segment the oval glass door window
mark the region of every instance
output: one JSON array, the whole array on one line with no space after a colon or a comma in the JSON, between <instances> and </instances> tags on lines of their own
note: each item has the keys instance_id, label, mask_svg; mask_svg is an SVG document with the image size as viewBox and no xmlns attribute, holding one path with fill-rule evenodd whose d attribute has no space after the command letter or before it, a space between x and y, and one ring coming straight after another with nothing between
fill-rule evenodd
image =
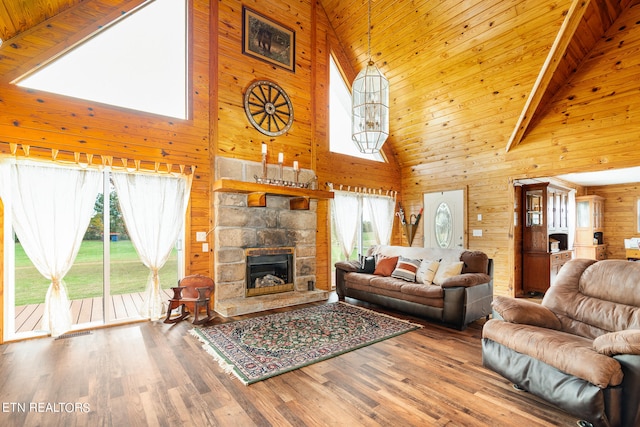
<instances>
[{"instance_id":1,"label":"oval glass door window","mask_svg":"<svg viewBox=\"0 0 640 427\"><path fill-rule=\"evenodd\" d=\"M451 210L447 203L440 203L436 211L434 221L436 242L440 248L449 248L453 234L453 220Z\"/></svg>"}]
</instances>

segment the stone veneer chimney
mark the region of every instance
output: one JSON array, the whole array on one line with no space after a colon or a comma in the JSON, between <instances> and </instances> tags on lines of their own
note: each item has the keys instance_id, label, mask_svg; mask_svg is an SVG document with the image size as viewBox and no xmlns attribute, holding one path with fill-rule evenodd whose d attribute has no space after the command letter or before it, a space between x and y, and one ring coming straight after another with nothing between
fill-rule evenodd
<instances>
[{"instance_id":1,"label":"stone veneer chimney","mask_svg":"<svg viewBox=\"0 0 640 427\"><path fill-rule=\"evenodd\" d=\"M215 192L213 200L214 218L213 241L215 277L216 288L215 295L215 310L223 316L232 316L327 299L329 292L314 289L309 291L309 282L316 283L316 256L317 201L312 199L308 210L289 210L289 197L267 195L266 207L248 207L247 194L231 192ZM246 261L245 248L263 248L283 247L294 247L294 290L275 294L245 297L246 276ZM216 161L216 179L224 178L248 182L255 182L254 175L261 174L261 163L218 157ZM315 175L313 171L301 170L300 181L305 182ZM274 176L277 172L274 166L267 175ZM293 172L289 169L287 173L293 176ZM285 179L291 179L285 174Z\"/></svg>"}]
</instances>

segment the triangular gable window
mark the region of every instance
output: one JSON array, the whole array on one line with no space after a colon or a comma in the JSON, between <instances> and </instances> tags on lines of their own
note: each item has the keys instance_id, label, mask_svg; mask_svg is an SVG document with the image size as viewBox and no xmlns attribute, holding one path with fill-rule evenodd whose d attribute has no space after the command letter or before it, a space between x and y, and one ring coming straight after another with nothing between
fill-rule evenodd
<instances>
[{"instance_id":1,"label":"triangular gable window","mask_svg":"<svg viewBox=\"0 0 640 427\"><path fill-rule=\"evenodd\" d=\"M330 55L330 144L330 151L361 158L383 162L383 158L380 153L370 154L361 153L357 148L351 137L351 93L344 80L332 55Z\"/></svg>"},{"instance_id":2,"label":"triangular gable window","mask_svg":"<svg viewBox=\"0 0 640 427\"><path fill-rule=\"evenodd\" d=\"M187 91L186 0L156 0L150 2L71 50L18 82L20 86L167 116L183 119L187 118Z\"/></svg>"}]
</instances>

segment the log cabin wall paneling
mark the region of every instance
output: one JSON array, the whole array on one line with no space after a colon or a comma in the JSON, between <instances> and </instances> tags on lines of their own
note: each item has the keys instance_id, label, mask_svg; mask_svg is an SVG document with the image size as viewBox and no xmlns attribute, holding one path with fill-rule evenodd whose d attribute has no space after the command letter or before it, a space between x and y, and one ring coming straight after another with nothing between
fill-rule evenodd
<instances>
[{"instance_id":1,"label":"log cabin wall paneling","mask_svg":"<svg viewBox=\"0 0 640 427\"><path fill-rule=\"evenodd\" d=\"M468 230L482 229L482 236L468 235L468 248L486 251L495 260L494 281L496 294L514 295L518 270L514 254L519 242L514 238L515 180L640 165L640 153L637 149L639 110L637 90L640 36L638 0L581 2L566 0L471 2L399 2L373 1L372 57L391 83L391 135L384 148L388 163L378 164L328 152L328 55L334 53L349 83L368 59L366 3L359 0L304 0L293 3L227 0L212 3L193 0L193 118L184 123L45 94L34 94L7 84L10 73L18 74L47 55L92 32L104 18L135 7L140 1L87 0L59 13L45 24L24 31L0 48L0 141L50 147L161 162L196 164L199 174L191 199L189 262L190 271L213 273L211 254L201 254L194 231L210 230L211 201L208 193L216 155L259 162L261 142L269 145L269 163L274 163L278 152L284 152L286 166L298 159L301 167L316 170L321 186L328 182L361 187L399 190L404 208L411 214L421 209L424 192L466 189ZM244 5L296 31L296 65L294 73L242 54L242 9ZM242 104L243 91L254 79L273 79L286 90L293 102L295 121L290 133L271 139L254 130L246 118ZM584 16L566 52L525 132L508 151L510 138L533 90L570 8L585 7ZM317 270L329 278L329 208L318 204ZM407 245L399 226L395 225L393 243ZM424 241L421 226L413 245ZM598 30L611 26L603 38Z\"/></svg>"},{"instance_id":2,"label":"log cabin wall paneling","mask_svg":"<svg viewBox=\"0 0 640 427\"><path fill-rule=\"evenodd\" d=\"M211 136L216 149L214 155L259 162L261 158L261 143L268 145L268 164L277 163L278 153L283 152L285 166L290 168L295 159L301 167L316 170L321 190L328 182L367 188L399 190L400 177L398 167L390 151L388 163L380 163L329 152L329 55L332 51L344 57L344 52L330 26L325 11L315 2L305 1L295 2L225 1L218 3L216 94L217 109L212 109L215 131ZM258 13L295 30L295 73L242 54L242 9L243 5ZM290 130L282 136L270 137L259 132L248 122L243 105L243 96L246 89L252 82L260 79L273 80L286 91L293 103L294 121ZM316 271L318 289L328 289L331 283L330 246L330 210L328 201L319 201L316 243ZM345 73L349 82L355 77L355 71L349 68Z\"/></svg>"},{"instance_id":3,"label":"log cabin wall paneling","mask_svg":"<svg viewBox=\"0 0 640 427\"><path fill-rule=\"evenodd\" d=\"M592 186L587 188L587 195L597 195L605 198L604 203L604 241L607 245L606 251L608 259L626 259L624 240L633 237L640 237L640 233L638 230L638 219L637 202L640 197L640 183L633 183L631 184L624 184L604 186Z\"/></svg>"},{"instance_id":4,"label":"log cabin wall paneling","mask_svg":"<svg viewBox=\"0 0 640 427\"><path fill-rule=\"evenodd\" d=\"M4 42L0 49L0 152L8 154L12 144L30 146L29 156L51 159L51 149L60 149L60 157L73 157L72 152L94 154L94 163L99 163L100 155L115 157L114 164L120 159L140 160L143 168L153 168L156 162L164 168L166 164L196 166L196 171L192 186L185 246L186 273L212 274L210 254L202 252L202 243L195 241L195 231L208 231L211 227L210 210L209 106L209 2L202 0L192 0L189 19L192 25L191 37L193 41L189 69L191 80L189 98L192 112L189 120L179 120L21 88L11 84L12 79L24 71L24 64L34 64L43 60L43 55L56 55L69 47L69 41L79 41L77 34L89 35L105 24L105 17L121 16L143 1L114 2L107 0L84 1L61 12L52 18Z\"/></svg>"}]
</instances>

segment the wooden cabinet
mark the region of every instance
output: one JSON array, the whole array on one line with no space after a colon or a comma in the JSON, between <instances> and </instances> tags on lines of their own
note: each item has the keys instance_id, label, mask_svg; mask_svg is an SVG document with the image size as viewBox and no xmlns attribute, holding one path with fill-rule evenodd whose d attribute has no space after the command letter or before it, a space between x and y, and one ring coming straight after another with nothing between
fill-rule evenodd
<instances>
[{"instance_id":1,"label":"wooden cabinet","mask_svg":"<svg viewBox=\"0 0 640 427\"><path fill-rule=\"evenodd\" d=\"M577 245L575 247L576 258L584 258L598 260L602 260L607 259L606 250L606 244L600 245L587 245L583 246Z\"/></svg>"},{"instance_id":2,"label":"wooden cabinet","mask_svg":"<svg viewBox=\"0 0 640 427\"><path fill-rule=\"evenodd\" d=\"M573 251L566 250L568 251L563 251L555 253L550 254L550 283L553 283L556 277L560 270L568 261L572 259L573 255Z\"/></svg>"},{"instance_id":3,"label":"wooden cabinet","mask_svg":"<svg viewBox=\"0 0 640 427\"><path fill-rule=\"evenodd\" d=\"M567 250L554 253L527 253L524 260L523 275L523 286L525 293L545 293L554 281L557 275L564 264L573 258L573 251Z\"/></svg>"},{"instance_id":4,"label":"wooden cabinet","mask_svg":"<svg viewBox=\"0 0 640 427\"><path fill-rule=\"evenodd\" d=\"M604 198L595 195L584 196L576 197L576 228L575 243L576 257L600 260L606 259L606 244L604 244L603 230L604 226Z\"/></svg>"},{"instance_id":5,"label":"wooden cabinet","mask_svg":"<svg viewBox=\"0 0 640 427\"><path fill-rule=\"evenodd\" d=\"M524 209L523 232L523 251L523 273L522 278L523 292L528 293L538 292L543 294L553 282L559 270L566 262L572 258L573 252L568 250L568 191L545 183L523 185L522 196L522 205ZM551 251L550 242L554 242L554 252Z\"/></svg>"}]
</instances>

